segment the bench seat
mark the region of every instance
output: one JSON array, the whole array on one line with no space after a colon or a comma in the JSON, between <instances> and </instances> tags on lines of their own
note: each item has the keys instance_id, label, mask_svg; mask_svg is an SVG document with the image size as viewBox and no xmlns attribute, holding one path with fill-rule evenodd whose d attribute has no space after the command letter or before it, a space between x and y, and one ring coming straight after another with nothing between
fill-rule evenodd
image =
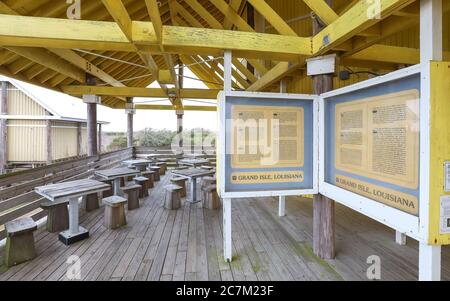
<instances>
[{"instance_id":1,"label":"bench seat","mask_svg":"<svg viewBox=\"0 0 450 301\"><path fill-rule=\"evenodd\" d=\"M37 225L31 217L25 217L9 222L5 224L5 229L7 233L7 238L5 252L5 263L7 267L14 266L33 259L36 257L36 252L34 240L34 236L33 232L37 229Z\"/></svg>"}]
</instances>

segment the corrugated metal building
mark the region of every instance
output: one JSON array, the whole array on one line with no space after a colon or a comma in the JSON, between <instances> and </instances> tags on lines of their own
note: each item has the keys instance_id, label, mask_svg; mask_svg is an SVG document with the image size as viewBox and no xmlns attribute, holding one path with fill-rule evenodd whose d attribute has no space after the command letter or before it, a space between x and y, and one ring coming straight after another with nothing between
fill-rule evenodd
<instances>
[{"instance_id":1,"label":"corrugated metal building","mask_svg":"<svg viewBox=\"0 0 450 301\"><path fill-rule=\"evenodd\" d=\"M0 81L7 83L7 95L6 114L0 115L0 119L7 119L7 161L9 166L35 165L46 164L66 158L87 155L86 106L80 100L65 94L46 89L6 77L0 77ZM99 122L99 128L105 123Z\"/></svg>"}]
</instances>

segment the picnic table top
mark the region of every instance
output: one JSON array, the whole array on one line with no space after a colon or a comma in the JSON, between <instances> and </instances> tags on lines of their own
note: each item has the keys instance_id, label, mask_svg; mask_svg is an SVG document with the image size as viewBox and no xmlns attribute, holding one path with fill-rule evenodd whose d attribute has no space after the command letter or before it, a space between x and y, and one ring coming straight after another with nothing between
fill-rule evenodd
<instances>
[{"instance_id":1,"label":"picnic table top","mask_svg":"<svg viewBox=\"0 0 450 301\"><path fill-rule=\"evenodd\" d=\"M184 154L184 156L188 158L192 158L196 159L197 158L206 158L207 156L206 154L194 153L187 153L189 154Z\"/></svg>"},{"instance_id":2,"label":"picnic table top","mask_svg":"<svg viewBox=\"0 0 450 301\"><path fill-rule=\"evenodd\" d=\"M82 179L84 180L79 180L48 185L37 187L35 189L36 192L41 195L52 201L64 201L68 198L86 195L92 193L104 191L110 189L110 185L95 180L87 179Z\"/></svg>"},{"instance_id":3,"label":"picnic table top","mask_svg":"<svg viewBox=\"0 0 450 301\"><path fill-rule=\"evenodd\" d=\"M137 159L133 160L127 160L123 161L124 164L129 165L142 165L151 164L152 162L153 161L142 159Z\"/></svg>"},{"instance_id":4,"label":"picnic table top","mask_svg":"<svg viewBox=\"0 0 450 301\"><path fill-rule=\"evenodd\" d=\"M212 175L216 172L213 171L195 168L191 168L189 169L177 170L173 170L172 173L174 175L184 177L192 178L201 177L205 176Z\"/></svg>"},{"instance_id":5,"label":"picnic table top","mask_svg":"<svg viewBox=\"0 0 450 301\"><path fill-rule=\"evenodd\" d=\"M136 170L128 168L116 168L112 169L96 171L95 174L98 176L108 179L114 179L126 176L131 176L135 175L140 174L140 172Z\"/></svg>"}]
</instances>

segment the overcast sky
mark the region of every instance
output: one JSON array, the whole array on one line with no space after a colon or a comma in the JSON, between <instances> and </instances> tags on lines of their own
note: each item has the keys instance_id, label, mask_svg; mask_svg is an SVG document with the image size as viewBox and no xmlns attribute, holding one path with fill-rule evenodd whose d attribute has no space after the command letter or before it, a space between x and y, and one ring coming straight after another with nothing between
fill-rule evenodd
<instances>
[{"instance_id":1,"label":"overcast sky","mask_svg":"<svg viewBox=\"0 0 450 301\"><path fill-rule=\"evenodd\" d=\"M138 110L134 118L134 128L136 132L147 128L176 130L177 117L176 116L175 111L164 111ZM204 112L186 111L184 117L184 129L190 129L200 127L216 131L217 125L216 112ZM127 128L126 123L126 115L124 110L116 110L101 106L98 108L98 116L99 120L111 122L103 127L103 131L118 131L125 132ZM207 88L202 82L185 78L184 83L184 88L194 88L205 89ZM134 102L152 102L152 104L169 104L168 100L151 99L141 98L135 98ZM184 69L185 76L191 77L195 77L189 69ZM202 103L197 103L188 101L184 101L185 105L202 105ZM215 100L200 100L208 102L215 103ZM158 85L154 83L149 87L158 87Z\"/></svg>"}]
</instances>

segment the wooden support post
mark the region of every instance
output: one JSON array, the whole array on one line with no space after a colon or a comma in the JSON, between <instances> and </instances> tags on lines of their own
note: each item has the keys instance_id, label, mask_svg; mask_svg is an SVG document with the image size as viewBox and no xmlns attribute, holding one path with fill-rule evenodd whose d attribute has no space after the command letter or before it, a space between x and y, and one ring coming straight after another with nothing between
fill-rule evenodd
<instances>
[{"instance_id":1,"label":"wooden support post","mask_svg":"<svg viewBox=\"0 0 450 301\"><path fill-rule=\"evenodd\" d=\"M181 152L183 152L184 143L183 138L183 123L184 111L177 111L177 132L179 139L179 147ZM183 90L184 84L184 67L180 61L178 72L178 80L179 88Z\"/></svg>"},{"instance_id":2,"label":"wooden support post","mask_svg":"<svg viewBox=\"0 0 450 301\"><path fill-rule=\"evenodd\" d=\"M182 111L177 111L177 133L179 141L179 146L181 152L183 149L183 120L184 112Z\"/></svg>"},{"instance_id":3,"label":"wooden support post","mask_svg":"<svg viewBox=\"0 0 450 301\"><path fill-rule=\"evenodd\" d=\"M435 246L420 242L419 245L419 281L441 281L441 246Z\"/></svg>"},{"instance_id":4,"label":"wooden support post","mask_svg":"<svg viewBox=\"0 0 450 301\"><path fill-rule=\"evenodd\" d=\"M232 222L231 199L226 197L223 201L223 241L224 257L225 261L230 262L232 261ZM226 93L231 92L232 88L232 55L231 51L225 51L224 56L224 92Z\"/></svg>"},{"instance_id":5,"label":"wooden support post","mask_svg":"<svg viewBox=\"0 0 450 301\"><path fill-rule=\"evenodd\" d=\"M396 231L396 243L403 246L406 245L406 239L407 239L406 235L398 231Z\"/></svg>"},{"instance_id":6,"label":"wooden support post","mask_svg":"<svg viewBox=\"0 0 450 301\"><path fill-rule=\"evenodd\" d=\"M46 123L46 157L47 163L48 165L52 164L53 160L52 143L52 122L51 120L47 120Z\"/></svg>"},{"instance_id":7,"label":"wooden support post","mask_svg":"<svg viewBox=\"0 0 450 301\"><path fill-rule=\"evenodd\" d=\"M323 259L333 259L335 256L335 242L334 201L322 195L314 195L313 216L313 248L315 255ZM320 74L313 76L314 94L321 94L333 90L333 74ZM313 35L318 34L324 27L323 23L316 17L313 20ZM331 0L327 0L327 3L331 6Z\"/></svg>"},{"instance_id":8,"label":"wooden support post","mask_svg":"<svg viewBox=\"0 0 450 301\"><path fill-rule=\"evenodd\" d=\"M93 95L84 95L83 97L84 101L87 105L87 136L88 136L87 140L88 144L87 148L88 150L88 156L98 156L97 135L97 106L98 102L97 98ZM96 82L95 77L89 74L86 74L86 84L89 86L95 86Z\"/></svg>"},{"instance_id":9,"label":"wooden support post","mask_svg":"<svg viewBox=\"0 0 450 301\"><path fill-rule=\"evenodd\" d=\"M232 260L232 224L231 203L231 199L227 198L223 200L223 242L224 258L226 262L231 262Z\"/></svg>"},{"instance_id":10,"label":"wooden support post","mask_svg":"<svg viewBox=\"0 0 450 301\"><path fill-rule=\"evenodd\" d=\"M284 196L280 196L279 199L279 217L283 217L286 215L285 210L285 205L286 197ZM284 79L280 81L280 93L287 93L287 89L286 80Z\"/></svg>"},{"instance_id":11,"label":"wooden support post","mask_svg":"<svg viewBox=\"0 0 450 301\"><path fill-rule=\"evenodd\" d=\"M7 168L8 156L8 144L7 123L7 119L0 119L0 174L6 173ZM8 102L8 82L2 82L1 85L0 113L0 115L8 115L8 110L7 106Z\"/></svg>"},{"instance_id":12,"label":"wooden support post","mask_svg":"<svg viewBox=\"0 0 450 301\"><path fill-rule=\"evenodd\" d=\"M430 199L430 187L429 183L430 173L430 147L431 143L430 138L430 112L431 108L430 61L435 60L439 61L443 59L443 23L442 0L420 0L420 63L422 67L421 74L421 98L420 118L421 122L420 129L421 134L420 143L421 154L420 167L421 178L428 179L421 184L419 212L421 239L419 250L419 281L433 281L441 279L441 246L428 245L430 210L430 202L438 202L440 200Z\"/></svg>"},{"instance_id":13,"label":"wooden support post","mask_svg":"<svg viewBox=\"0 0 450 301\"><path fill-rule=\"evenodd\" d=\"M78 123L77 126L77 156L81 156L82 154L82 148L83 150L82 141L82 123Z\"/></svg>"},{"instance_id":14,"label":"wooden support post","mask_svg":"<svg viewBox=\"0 0 450 301\"><path fill-rule=\"evenodd\" d=\"M133 109L128 109L126 110L127 118L127 147L133 147L134 143L134 130L133 126L134 120L134 116ZM133 99L131 98L127 98L127 105L131 105L131 107L133 103Z\"/></svg>"},{"instance_id":15,"label":"wooden support post","mask_svg":"<svg viewBox=\"0 0 450 301\"><path fill-rule=\"evenodd\" d=\"M99 123L98 126L98 136L97 140L98 148L98 154L101 154L102 152L102 124Z\"/></svg>"},{"instance_id":16,"label":"wooden support post","mask_svg":"<svg viewBox=\"0 0 450 301\"><path fill-rule=\"evenodd\" d=\"M286 216L285 209L285 203L286 197L284 196L280 196L279 199L279 217L283 217Z\"/></svg>"}]
</instances>

